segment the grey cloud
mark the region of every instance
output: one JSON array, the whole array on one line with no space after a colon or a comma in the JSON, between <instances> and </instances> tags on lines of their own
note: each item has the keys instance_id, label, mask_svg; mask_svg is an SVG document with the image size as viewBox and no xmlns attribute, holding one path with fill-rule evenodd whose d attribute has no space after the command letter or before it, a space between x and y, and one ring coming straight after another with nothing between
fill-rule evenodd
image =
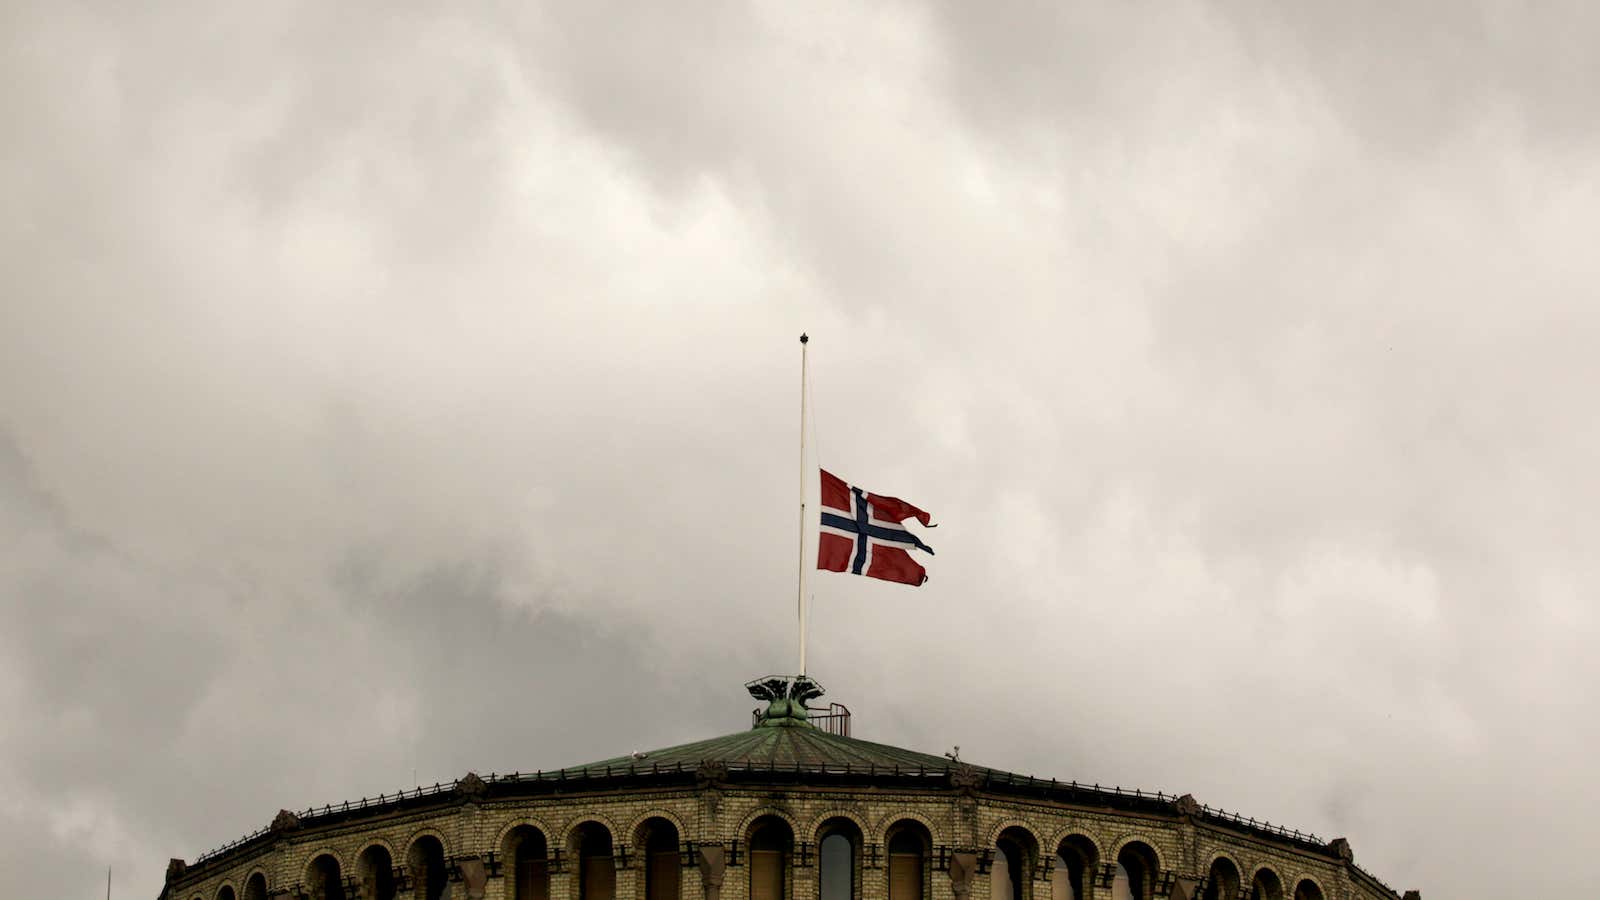
<instances>
[{"instance_id":1,"label":"grey cloud","mask_svg":"<svg viewBox=\"0 0 1600 900\"><path fill-rule=\"evenodd\" d=\"M1204 801L1354 841L1359 860L1395 885L1471 897L1500 882L1553 892L1591 835L1584 685L1593 680L1593 425L1583 412L1593 364L1594 174L1582 105L1584 13L1496 7L1370 11L1199 5L1153 17L1133 8L676 6L671 14L600 6L96 9L8 6L0 111L18 123L0 153L0 530L0 649L0 884L17 893L84 894L114 862L119 896L157 891L162 865L261 826L273 812L479 771L555 766L743 727L743 679L792 666L796 333L811 330L817 461L936 511L934 580L918 592L816 577L811 671L858 714L858 734L1043 775L1193 792Z\"/></svg>"},{"instance_id":2,"label":"grey cloud","mask_svg":"<svg viewBox=\"0 0 1600 900\"><path fill-rule=\"evenodd\" d=\"M1566 142L1592 136L1594 119L1581 86L1593 80L1594 60L1585 48L1598 27L1591 7L1573 2L1530 8L1501 3L1342 4L1336 7L1304 3L1196 4L1181 9L1064 7L1023 2L983 10L960 3L928 4L950 62L949 84L966 112L982 124L1011 133L1035 123L1057 123L1069 139L1109 132L1140 139L1177 119L1203 131L1227 127L1239 98L1266 90L1300 91L1331 108L1342 122L1380 153L1424 153L1504 118L1513 130Z\"/></svg>"}]
</instances>

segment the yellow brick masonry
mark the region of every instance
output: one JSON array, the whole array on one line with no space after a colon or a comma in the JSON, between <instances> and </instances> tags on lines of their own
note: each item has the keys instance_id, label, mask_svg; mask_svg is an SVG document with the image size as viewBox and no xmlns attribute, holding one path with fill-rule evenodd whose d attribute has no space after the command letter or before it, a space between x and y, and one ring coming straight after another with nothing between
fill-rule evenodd
<instances>
[{"instance_id":1,"label":"yellow brick masonry","mask_svg":"<svg viewBox=\"0 0 1600 900\"><path fill-rule=\"evenodd\" d=\"M1113 860L1128 842L1141 841L1157 853L1160 868L1188 877L1201 877L1219 856L1231 859L1246 883L1263 866L1277 874L1288 900L1303 878L1316 882L1326 900L1394 900L1353 875L1345 862L1273 839L1187 819L983 795L964 811L955 791L912 791L889 788L786 787L775 791L738 785L719 789L680 788L484 800L419 811L382 814L334 826L311 826L282 833L277 841L214 869L209 865L173 882L170 900L216 900L225 885L243 900L246 881L256 872L264 873L270 895L310 883L308 867L325 852L338 861L342 875L355 875L360 852L375 843L386 848L395 862L403 865L414 842L426 834L438 838L448 857L505 856L508 834L519 825L532 825L544 834L549 847L571 852L573 831L583 822L597 822L610 831L614 844L628 847L628 866L617 871L617 900L645 900L639 832L646 819L657 815L677 824L681 838L705 845L745 839L758 816L776 815L789 823L797 840L813 844L812 866L792 865L785 900L818 900L814 849L823 823L834 816L854 821L867 843L879 845L879 866L868 868L858 851L857 900L887 900L887 866L883 862L889 827L907 818L922 823L938 847L991 848L1003 830L1029 848L1028 872L1020 873L1024 900L1051 900L1051 886L1037 860L1052 853L1069 834L1089 839L1101 860ZM479 896L461 881L449 885L451 899L509 900L510 879L488 878ZM725 873L720 900L749 900L747 868L730 865ZM578 900L575 864L551 875L550 900ZM926 879L926 900L957 900L948 873L935 871ZM701 870L692 866L682 870L682 900L704 900ZM988 874L976 874L966 900L989 900ZM1091 886L1079 900L1110 900L1109 888Z\"/></svg>"}]
</instances>

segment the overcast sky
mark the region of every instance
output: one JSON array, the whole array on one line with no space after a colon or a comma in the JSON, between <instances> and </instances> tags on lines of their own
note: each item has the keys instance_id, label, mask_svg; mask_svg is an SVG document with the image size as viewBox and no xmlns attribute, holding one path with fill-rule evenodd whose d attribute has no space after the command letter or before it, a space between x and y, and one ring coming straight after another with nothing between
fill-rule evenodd
<instances>
[{"instance_id":1,"label":"overcast sky","mask_svg":"<svg viewBox=\"0 0 1600 900\"><path fill-rule=\"evenodd\" d=\"M1353 842L1357 861L1394 886L1437 898L1569 893L1599 841L1595 661L1600 257L1597 13L1584 3L862 4L45 3L0 3L0 763L0 894L93 897L111 863L117 898L154 898L168 857L191 858L293 809L479 772L555 767L747 728L746 678L793 669L799 332L810 331L817 461L853 482L933 511L931 583L921 588L816 574L810 671L855 712L856 735L1037 775L1192 793L1203 802Z\"/></svg>"}]
</instances>

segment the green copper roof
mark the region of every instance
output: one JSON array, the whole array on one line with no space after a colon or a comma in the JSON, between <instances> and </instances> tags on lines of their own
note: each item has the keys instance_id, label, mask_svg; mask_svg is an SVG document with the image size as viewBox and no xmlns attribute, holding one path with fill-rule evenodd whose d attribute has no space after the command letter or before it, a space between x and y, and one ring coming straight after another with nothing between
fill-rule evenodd
<instances>
[{"instance_id":1,"label":"green copper roof","mask_svg":"<svg viewBox=\"0 0 1600 900\"><path fill-rule=\"evenodd\" d=\"M692 767L704 762L718 762L740 769L843 769L924 770L940 773L957 765L947 758L873 742L830 734L807 724L797 724L789 727L756 727L746 731L571 768L567 772L638 768L682 766Z\"/></svg>"},{"instance_id":2,"label":"green copper roof","mask_svg":"<svg viewBox=\"0 0 1600 900\"><path fill-rule=\"evenodd\" d=\"M1189 817L1283 841L1306 850L1349 860L1347 843L1324 844L1319 838L1199 805L1193 798L1038 778L970 765L959 760L843 736L814 724L820 720L838 720L836 713L806 705L824 691L807 676L768 676L745 685L755 699L768 702L750 730L558 770L482 777L471 773L459 780L292 814L282 811L271 825L198 858L186 879L274 843L288 830L329 827L371 816L471 802L554 793L612 790L628 785L702 790L723 784L828 786L885 785L910 789L955 791L969 798L988 793L1029 797L1085 807L1127 810L1149 815Z\"/></svg>"},{"instance_id":3,"label":"green copper roof","mask_svg":"<svg viewBox=\"0 0 1600 900\"><path fill-rule=\"evenodd\" d=\"M774 770L835 771L847 773L881 772L944 773L961 764L952 759L837 735L816 727L811 723L807 702L823 695L824 688L808 676L769 676L750 681L746 686L753 698L769 703L751 730L562 770L568 774L649 769L695 768L704 763L719 763L733 770Z\"/></svg>"}]
</instances>

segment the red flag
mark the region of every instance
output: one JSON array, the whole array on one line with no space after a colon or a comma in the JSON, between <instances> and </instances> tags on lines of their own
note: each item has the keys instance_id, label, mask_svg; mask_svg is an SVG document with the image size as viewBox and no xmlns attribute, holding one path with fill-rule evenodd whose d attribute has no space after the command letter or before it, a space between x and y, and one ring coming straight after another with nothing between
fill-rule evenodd
<instances>
[{"instance_id":1,"label":"red flag","mask_svg":"<svg viewBox=\"0 0 1600 900\"><path fill-rule=\"evenodd\" d=\"M901 524L908 519L915 519L925 526L933 527L930 514L898 498L874 494L852 486L827 471L821 470L821 503L818 569L861 575L918 586L927 581L926 571L908 552L911 547L933 554L932 550Z\"/></svg>"}]
</instances>

